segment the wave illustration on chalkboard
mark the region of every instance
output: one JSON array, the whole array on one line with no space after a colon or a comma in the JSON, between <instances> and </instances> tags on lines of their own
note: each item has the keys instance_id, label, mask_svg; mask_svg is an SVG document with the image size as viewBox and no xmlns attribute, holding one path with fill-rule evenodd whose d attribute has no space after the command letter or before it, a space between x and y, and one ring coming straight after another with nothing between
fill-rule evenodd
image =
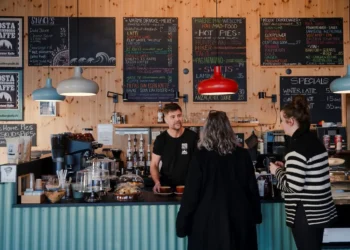
<instances>
[{"instance_id":1,"label":"wave illustration on chalkboard","mask_svg":"<svg viewBox=\"0 0 350 250\"><path fill-rule=\"evenodd\" d=\"M7 40L0 40L0 49L5 48L8 50L13 48L11 47L13 47L11 42Z\"/></svg>"},{"instance_id":2,"label":"wave illustration on chalkboard","mask_svg":"<svg viewBox=\"0 0 350 250\"><path fill-rule=\"evenodd\" d=\"M4 99L8 102L11 102L12 100L12 99L11 95L6 92L0 92L0 99Z\"/></svg>"},{"instance_id":3,"label":"wave illustration on chalkboard","mask_svg":"<svg viewBox=\"0 0 350 250\"><path fill-rule=\"evenodd\" d=\"M56 53L56 54L53 59L52 65L55 66L68 66L69 58L69 50L60 50L58 47Z\"/></svg>"},{"instance_id":4,"label":"wave illustration on chalkboard","mask_svg":"<svg viewBox=\"0 0 350 250\"><path fill-rule=\"evenodd\" d=\"M95 58L91 57L87 59L88 58L83 57L79 58L72 58L70 61L70 65L115 65L116 60L115 57L109 57L107 53L103 52L98 52Z\"/></svg>"}]
</instances>

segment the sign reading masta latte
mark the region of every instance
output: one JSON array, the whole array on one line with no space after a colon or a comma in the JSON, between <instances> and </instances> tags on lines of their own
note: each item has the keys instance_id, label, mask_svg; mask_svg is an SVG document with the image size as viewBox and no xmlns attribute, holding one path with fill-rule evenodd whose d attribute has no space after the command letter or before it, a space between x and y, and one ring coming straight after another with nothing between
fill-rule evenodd
<instances>
[{"instance_id":1,"label":"sign reading masta latte","mask_svg":"<svg viewBox=\"0 0 350 250\"><path fill-rule=\"evenodd\" d=\"M6 121L23 120L23 90L22 77L23 73L22 70L0 70L0 120Z\"/></svg>"},{"instance_id":2,"label":"sign reading masta latte","mask_svg":"<svg viewBox=\"0 0 350 250\"><path fill-rule=\"evenodd\" d=\"M7 67L18 68L23 67L23 17L0 17L0 67Z\"/></svg>"}]
</instances>

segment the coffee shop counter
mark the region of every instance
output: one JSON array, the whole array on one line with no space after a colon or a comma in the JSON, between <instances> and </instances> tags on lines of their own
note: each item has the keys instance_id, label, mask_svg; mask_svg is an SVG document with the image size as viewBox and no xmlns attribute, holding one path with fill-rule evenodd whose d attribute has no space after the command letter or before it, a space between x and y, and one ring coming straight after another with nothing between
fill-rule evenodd
<instances>
[{"instance_id":1,"label":"coffee shop counter","mask_svg":"<svg viewBox=\"0 0 350 250\"><path fill-rule=\"evenodd\" d=\"M93 250L97 249L110 250L114 249L133 250L181 250L187 249L187 240L176 237L175 225L177 212L180 206L177 196L165 197L156 196L150 192L144 192L142 201L133 203L127 202L103 202L91 204L86 203L64 204L15 205L16 188L14 183L0 184L0 249L23 250L65 249L70 250L89 249ZM263 223L257 227L259 243L259 249L296 249L290 232L285 225L284 203L280 202L268 202L262 203Z\"/></svg>"},{"instance_id":2,"label":"coffee shop counter","mask_svg":"<svg viewBox=\"0 0 350 250\"><path fill-rule=\"evenodd\" d=\"M174 195L167 197L155 195L150 191L144 191L139 202L119 202L114 200L112 192L99 203L67 203L49 204L50 203L32 205L26 204L20 204L16 183L0 184L0 249L23 250L44 250L48 249L55 250L61 249L70 250L93 250L97 249L110 250L120 249L127 250L187 250L187 239L177 238L175 228L176 217L180 206L180 198ZM280 200L272 202L264 201L262 205L263 223L257 226L259 249L296 250L290 231L285 225L284 203ZM45 172L52 172L49 158L17 165L17 175L26 174L31 171L37 176Z\"/></svg>"},{"instance_id":3,"label":"coffee shop counter","mask_svg":"<svg viewBox=\"0 0 350 250\"><path fill-rule=\"evenodd\" d=\"M143 191L138 200L134 201L118 201L112 192L106 195L101 197L101 201L94 203L90 203L73 199L68 201L62 200L58 203L54 203L46 202L39 204L14 204L13 207L61 207L84 206L134 206L141 205L139 206L148 205L179 205L181 202L181 196L176 195L174 194L165 196L160 194L155 194L151 191ZM267 200L262 199L261 202L264 203L284 203L283 199L265 199Z\"/></svg>"},{"instance_id":4,"label":"coffee shop counter","mask_svg":"<svg viewBox=\"0 0 350 250\"><path fill-rule=\"evenodd\" d=\"M116 202L111 194L100 203L69 203L26 205L18 203L17 194L17 188L15 183L8 183L0 185L0 249L23 250L44 250L49 249L54 250L58 249L75 250L93 250L97 249L110 250L120 249L127 250L182 250L187 249L187 239L177 238L175 228L176 217L180 206L179 197L175 196L163 197L154 195L151 191L143 192L141 202ZM263 223L257 226L259 249L284 250L296 250L290 230L285 224L285 214L284 203L280 200L262 202ZM40 162L35 162L36 167ZM20 168L18 172L24 170Z\"/></svg>"}]
</instances>

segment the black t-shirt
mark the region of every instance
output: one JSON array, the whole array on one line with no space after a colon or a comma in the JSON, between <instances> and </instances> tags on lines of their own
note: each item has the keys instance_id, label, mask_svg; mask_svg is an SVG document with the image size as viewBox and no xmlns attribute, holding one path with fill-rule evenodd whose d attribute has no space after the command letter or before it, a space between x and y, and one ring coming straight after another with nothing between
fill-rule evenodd
<instances>
[{"instance_id":1,"label":"black t-shirt","mask_svg":"<svg viewBox=\"0 0 350 250\"><path fill-rule=\"evenodd\" d=\"M157 155L161 156L162 165L160 173L161 175L161 185L168 185L172 186L179 185L184 185L185 183L189 165L193 154L197 147L198 135L194 132L186 128L185 127L184 133L180 137L176 138L171 137L166 131L157 136L155 142L154 141L153 153Z\"/></svg>"}]
</instances>

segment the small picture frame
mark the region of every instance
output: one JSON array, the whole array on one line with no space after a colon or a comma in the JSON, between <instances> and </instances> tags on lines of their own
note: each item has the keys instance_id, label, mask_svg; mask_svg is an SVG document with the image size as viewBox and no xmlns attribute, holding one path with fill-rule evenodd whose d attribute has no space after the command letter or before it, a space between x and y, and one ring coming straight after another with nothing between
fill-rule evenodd
<instances>
[{"instance_id":1,"label":"small picture frame","mask_svg":"<svg viewBox=\"0 0 350 250\"><path fill-rule=\"evenodd\" d=\"M41 106L39 108L40 116L55 116L57 115L56 110L56 102L45 101L41 101L39 105Z\"/></svg>"},{"instance_id":2,"label":"small picture frame","mask_svg":"<svg viewBox=\"0 0 350 250\"><path fill-rule=\"evenodd\" d=\"M9 182L16 182L16 165L2 165L1 168L1 181L2 183Z\"/></svg>"}]
</instances>

